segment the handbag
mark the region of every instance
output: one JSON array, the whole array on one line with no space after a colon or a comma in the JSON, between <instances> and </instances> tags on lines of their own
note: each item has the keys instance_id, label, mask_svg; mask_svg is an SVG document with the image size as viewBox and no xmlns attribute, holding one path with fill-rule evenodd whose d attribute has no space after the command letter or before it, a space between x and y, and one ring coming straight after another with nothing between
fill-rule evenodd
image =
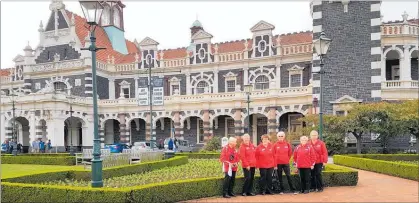
<instances>
[{"instance_id":1,"label":"handbag","mask_svg":"<svg viewBox=\"0 0 419 203\"><path fill-rule=\"evenodd\" d=\"M280 185L280 181L279 183L280 179L278 178L282 178L282 176L280 177L278 173L278 170L276 169L274 169L272 175L272 190L275 191L279 191L281 190Z\"/></svg>"}]
</instances>

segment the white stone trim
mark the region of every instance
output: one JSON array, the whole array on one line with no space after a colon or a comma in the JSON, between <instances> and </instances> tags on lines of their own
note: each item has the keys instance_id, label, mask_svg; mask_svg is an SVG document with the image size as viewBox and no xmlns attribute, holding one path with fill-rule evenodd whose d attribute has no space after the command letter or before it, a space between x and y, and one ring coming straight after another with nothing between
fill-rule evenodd
<instances>
[{"instance_id":1,"label":"white stone trim","mask_svg":"<svg viewBox=\"0 0 419 203\"><path fill-rule=\"evenodd\" d=\"M94 92L90 91L85 91L85 94L92 94Z\"/></svg>"},{"instance_id":2,"label":"white stone trim","mask_svg":"<svg viewBox=\"0 0 419 203\"><path fill-rule=\"evenodd\" d=\"M381 18L373 18L375 19L371 19L371 26L380 26L381 24Z\"/></svg>"},{"instance_id":3,"label":"white stone trim","mask_svg":"<svg viewBox=\"0 0 419 203\"><path fill-rule=\"evenodd\" d=\"M371 55L381 55L382 52L381 47L372 47L371 50Z\"/></svg>"},{"instance_id":4,"label":"white stone trim","mask_svg":"<svg viewBox=\"0 0 419 203\"><path fill-rule=\"evenodd\" d=\"M381 75L379 76L371 76L371 83L381 83Z\"/></svg>"},{"instance_id":5,"label":"white stone trim","mask_svg":"<svg viewBox=\"0 0 419 203\"><path fill-rule=\"evenodd\" d=\"M319 72L320 70L320 66L313 66L312 68L312 72Z\"/></svg>"},{"instance_id":6,"label":"white stone trim","mask_svg":"<svg viewBox=\"0 0 419 203\"><path fill-rule=\"evenodd\" d=\"M377 40L381 40L381 33L379 32L377 33L371 33L371 41Z\"/></svg>"},{"instance_id":7,"label":"white stone trim","mask_svg":"<svg viewBox=\"0 0 419 203\"><path fill-rule=\"evenodd\" d=\"M322 12L320 11L318 12L313 12L313 18L312 16L313 20L316 19L321 19L322 17Z\"/></svg>"},{"instance_id":8,"label":"white stone trim","mask_svg":"<svg viewBox=\"0 0 419 203\"><path fill-rule=\"evenodd\" d=\"M312 4L313 6L322 5L322 0L312 0Z\"/></svg>"},{"instance_id":9,"label":"white stone trim","mask_svg":"<svg viewBox=\"0 0 419 203\"><path fill-rule=\"evenodd\" d=\"M85 87L93 87L93 85L91 84L85 84Z\"/></svg>"},{"instance_id":10,"label":"white stone trim","mask_svg":"<svg viewBox=\"0 0 419 203\"><path fill-rule=\"evenodd\" d=\"M315 87L320 87L320 80L312 80L312 86Z\"/></svg>"},{"instance_id":11,"label":"white stone trim","mask_svg":"<svg viewBox=\"0 0 419 203\"><path fill-rule=\"evenodd\" d=\"M85 77L85 80L92 80L92 77Z\"/></svg>"},{"instance_id":12,"label":"white stone trim","mask_svg":"<svg viewBox=\"0 0 419 203\"><path fill-rule=\"evenodd\" d=\"M313 33L318 33L322 32L322 25L316 25L318 26L313 26Z\"/></svg>"},{"instance_id":13,"label":"white stone trim","mask_svg":"<svg viewBox=\"0 0 419 203\"><path fill-rule=\"evenodd\" d=\"M381 97L381 90L371 90L371 96L372 98L377 97Z\"/></svg>"},{"instance_id":14,"label":"white stone trim","mask_svg":"<svg viewBox=\"0 0 419 203\"><path fill-rule=\"evenodd\" d=\"M371 4L370 10L371 12L380 11L381 7L381 3L377 3L379 4Z\"/></svg>"},{"instance_id":15,"label":"white stone trim","mask_svg":"<svg viewBox=\"0 0 419 203\"><path fill-rule=\"evenodd\" d=\"M381 69L381 61L377 61L375 62L371 62L371 69Z\"/></svg>"}]
</instances>

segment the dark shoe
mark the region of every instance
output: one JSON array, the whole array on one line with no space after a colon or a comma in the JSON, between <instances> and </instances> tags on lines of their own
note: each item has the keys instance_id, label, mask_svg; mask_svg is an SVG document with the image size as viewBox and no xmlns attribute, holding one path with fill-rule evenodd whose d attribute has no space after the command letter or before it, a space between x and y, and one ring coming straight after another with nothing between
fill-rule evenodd
<instances>
[{"instance_id":1,"label":"dark shoe","mask_svg":"<svg viewBox=\"0 0 419 203\"><path fill-rule=\"evenodd\" d=\"M304 194L308 194L309 192L310 191L306 190L305 189Z\"/></svg>"},{"instance_id":2,"label":"dark shoe","mask_svg":"<svg viewBox=\"0 0 419 203\"><path fill-rule=\"evenodd\" d=\"M231 197L235 197L236 195L233 193L232 193L227 194Z\"/></svg>"},{"instance_id":3,"label":"dark shoe","mask_svg":"<svg viewBox=\"0 0 419 203\"><path fill-rule=\"evenodd\" d=\"M247 196L255 196L257 194L251 193L246 193Z\"/></svg>"},{"instance_id":4,"label":"dark shoe","mask_svg":"<svg viewBox=\"0 0 419 203\"><path fill-rule=\"evenodd\" d=\"M223 194L223 198L232 198L230 196L225 194L224 196Z\"/></svg>"},{"instance_id":5,"label":"dark shoe","mask_svg":"<svg viewBox=\"0 0 419 203\"><path fill-rule=\"evenodd\" d=\"M266 194L270 195L274 195L275 194L271 191L267 191Z\"/></svg>"},{"instance_id":6,"label":"dark shoe","mask_svg":"<svg viewBox=\"0 0 419 203\"><path fill-rule=\"evenodd\" d=\"M319 189L318 188L317 192L323 192L323 188Z\"/></svg>"},{"instance_id":7,"label":"dark shoe","mask_svg":"<svg viewBox=\"0 0 419 203\"><path fill-rule=\"evenodd\" d=\"M259 193L262 195L263 195L267 194L264 192Z\"/></svg>"},{"instance_id":8,"label":"dark shoe","mask_svg":"<svg viewBox=\"0 0 419 203\"><path fill-rule=\"evenodd\" d=\"M246 193L242 193L242 196L247 196L247 194Z\"/></svg>"}]
</instances>

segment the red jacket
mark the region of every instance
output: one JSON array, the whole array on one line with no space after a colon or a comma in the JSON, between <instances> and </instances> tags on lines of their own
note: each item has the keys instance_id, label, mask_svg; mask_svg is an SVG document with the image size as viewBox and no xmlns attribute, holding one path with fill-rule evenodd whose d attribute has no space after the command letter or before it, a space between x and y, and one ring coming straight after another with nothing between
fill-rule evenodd
<instances>
[{"instance_id":1,"label":"red jacket","mask_svg":"<svg viewBox=\"0 0 419 203\"><path fill-rule=\"evenodd\" d=\"M290 159L292 155L292 148L290 144L288 142L284 141L279 141L274 144L274 154L276 165L281 164L289 164Z\"/></svg>"},{"instance_id":2,"label":"red jacket","mask_svg":"<svg viewBox=\"0 0 419 203\"><path fill-rule=\"evenodd\" d=\"M266 148L262 143L256 148L256 152L257 166L259 168L272 168L276 166L275 163L274 154L273 145L269 143Z\"/></svg>"},{"instance_id":3,"label":"red jacket","mask_svg":"<svg viewBox=\"0 0 419 203\"><path fill-rule=\"evenodd\" d=\"M317 140L315 144L310 140L309 143L312 147L316 153L316 163L327 163L328 159L328 154L326 146L324 142L320 140Z\"/></svg>"},{"instance_id":4,"label":"red jacket","mask_svg":"<svg viewBox=\"0 0 419 203\"><path fill-rule=\"evenodd\" d=\"M242 163L242 167L244 168L251 167L256 167L256 162L255 151L256 149L252 143L249 143L247 146L246 144L242 143L240 147L240 152L239 150L240 158Z\"/></svg>"},{"instance_id":5,"label":"red jacket","mask_svg":"<svg viewBox=\"0 0 419 203\"><path fill-rule=\"evenodd\" d=\"M316 161L316 153L310 144L302 145L301 144L297 146L294 151L294 163L295 163L297 168L311 168L311 166L314 166Z\"/></svg>"},{"instance_id":6,"label":"red jacket","mask_svg":"<svg viewBox=\"0 0 419 203\"><path fill-rule=\"evenodd\" d=\"M240 159L238 154L235 148L232 148L228 145L222 149L220 157L220 160L223 164L223 172L228 172L229 167L229 163L234 164L235 162L236 166L234 167L232 167L232 171L237 171L238 168L237 165Z\"/></svg>"}]
</instances>

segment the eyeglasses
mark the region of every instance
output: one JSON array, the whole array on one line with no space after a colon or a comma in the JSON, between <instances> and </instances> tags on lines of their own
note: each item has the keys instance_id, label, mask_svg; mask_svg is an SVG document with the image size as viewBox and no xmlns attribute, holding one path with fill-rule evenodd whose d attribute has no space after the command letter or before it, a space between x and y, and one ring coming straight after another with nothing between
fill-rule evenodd
<instances>
[{"instance_id":1,"label":"eyeglasses","mask_svg":"<svg viewBox=\"0 0 419 203\"><path fill-rule=\"evenodd\" d=\"M280 137L286 137L284 136L277 136Z\"/></svg>"}]
</instances>

